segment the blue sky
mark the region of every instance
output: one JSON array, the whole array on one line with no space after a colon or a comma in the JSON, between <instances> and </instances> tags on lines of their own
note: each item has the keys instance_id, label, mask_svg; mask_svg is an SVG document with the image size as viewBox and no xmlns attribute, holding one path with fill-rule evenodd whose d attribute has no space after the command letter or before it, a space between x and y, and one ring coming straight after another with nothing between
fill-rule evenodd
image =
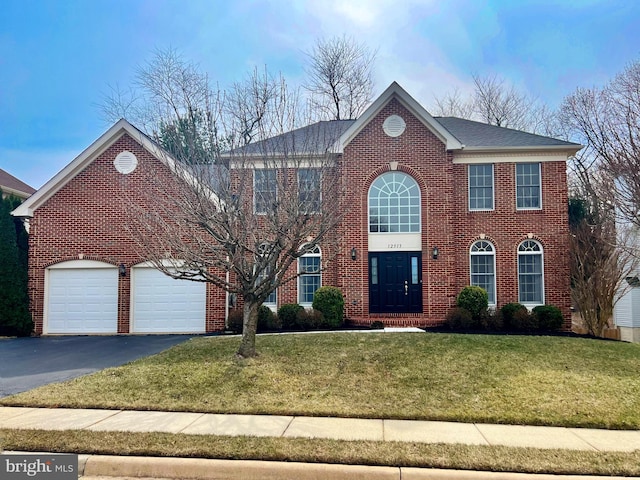
<instances>
[{"instance_id":1,"label":"blue sky","mask_svg":"<svg viewBox=\"0 0 640 480\"><path fill-rule=\"evenodd\" d=\"M600 86L631 62L640 59L640 0L531 1L525 0L293 0L289 1L103 0L3 0L0 21L0 167L38 189L110 127L101 119L99 105L111 85L129 86L138 66L150 59L155 49L175 48L206 71L223 88L256 66L282 72L293 84L302 78L304 51L310 49L317 38L347 34L378 50L375 77L377 95L395 80L428 109L435 98L457 87L462 93L470 90L472 74L501 75L518 87L553 107L579 86Z\"/></svg>"}]
</instances>

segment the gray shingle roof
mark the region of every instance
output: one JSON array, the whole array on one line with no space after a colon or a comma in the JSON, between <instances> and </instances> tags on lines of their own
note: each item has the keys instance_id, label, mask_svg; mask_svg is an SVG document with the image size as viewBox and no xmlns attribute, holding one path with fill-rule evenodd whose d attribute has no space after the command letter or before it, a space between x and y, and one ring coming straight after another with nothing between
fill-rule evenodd
<instances>
[{"instance_id":1,"label":"gray shingle roof","mask_svg":"<svg viewBox=\"0 0 640 480\"><path fill-rule=\"evenodd\" d=\"M501 127L455 117L433 117L463 144L467 147L493 147L497 148L520 147L577 147L577 144L513 129Z\"/></svg>"},{"instance_id":2,"label":"gray shingle roof","mask_svg":"<svg viewBox=\"0 0 640 480\"><path fill-rule=\"evenodd\" d=\"M433 118L469 149L478 148L526 148L579 147L579 144L569 142L549 137L512 129L454 117L435 117ZM234 150L234 153L253 155L264 155L278 153L326 153L347 129L353 124L356 120L335 120L318 122L265 140L253 143L239 149Z\"/></svg>"},{"instance_id":3,"label":"gray shingle roof","mask_svg":"<svg viewBox=\"0 0 640 480\"><path fill-rule=\"evenodd\" d=\"M298 154L307 153L315 153L319 154L328 152L340 137L356 120L334 120L332 121L322 121L281 134L264 140L249 144L243 147L234 150L233 153L239 153L249 155L264 155L278 153Z\"/></svg>"}]
</instances>

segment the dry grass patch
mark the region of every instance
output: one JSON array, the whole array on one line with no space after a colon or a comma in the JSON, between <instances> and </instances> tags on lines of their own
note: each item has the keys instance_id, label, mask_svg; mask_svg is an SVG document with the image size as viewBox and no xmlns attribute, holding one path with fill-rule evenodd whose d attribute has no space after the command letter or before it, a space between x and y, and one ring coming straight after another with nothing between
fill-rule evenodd
<instances>
[{"instance_id":1,"label":"dry grass patch","mask_svg":"<svg viewBox=\"0 0 640 480\"><path fill-rule=\"evenodd\" d=\"M522 448L410 443L242 437L199 436L178 434L71 431L66 432L34 430L0 430L0 449L26 451L44 451L93 454L209 458L244 460L252 459L275 461L375 465L496 471L511 471L535 473L612 475L629 476L640 475L640 452L623 453L584 452Z\"/></svg>"},{"instance_id":2,"label":"dry grass patch","mask_svg":"<svg viewBox=\"0 0 640 480\"><path fill-rule=\"evenodd\" d=\"M263 414L305 415L437 420L614 428L640 428L640 345L564 337L430 334L334 333L320 334L260 336L257 342L260 357L249 360L237 360L234 355L239 339L232 337L209 337L197 338L154 356L64 383L51 385L0 400L2 405L50 406Z\"/></svg>"}]
</instances>

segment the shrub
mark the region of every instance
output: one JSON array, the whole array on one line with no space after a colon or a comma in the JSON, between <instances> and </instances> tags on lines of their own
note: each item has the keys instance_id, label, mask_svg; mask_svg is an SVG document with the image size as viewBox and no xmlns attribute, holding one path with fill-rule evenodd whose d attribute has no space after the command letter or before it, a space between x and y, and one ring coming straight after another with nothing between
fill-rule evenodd
<instances>
[{"instance_id":1,"label":"shrub","mask_svg":"<svg viewBox=\"0 0 640 480\"><path fill-rule=\"evenodd\" d=\"M298 304L285 304L280 306L277 313L278 318L282 329L287 331L291 330L295 330L298 326L297 321L297 316L300 311L305 309Z\"/></svg>"},{"instance_id":2,"label":"shrub","mask_svg":"<svg viewBox=\"0 0 640 480\"><path fill-rule=\"evenodd\" d=\"M377 320L373 322L372 322L370 326L371 329L384 329L384 323L381 321Z\"/></svg>"},{"instance_id":3,"label":"shrub","mask_svg":"<svg viewBox=\"0 0 640 480\"><path fill-rule=\"evenodd\" d=\"M558 307L551 305L541 305L534 307L533 311L532 311L536 318L540 329L550 331L557 330L561 328L564 322L564 319L562 313Z\"/></svg>"},{"instance_id":4,"label":"shrub","mask_svg":"<svg viewBox=\"0 0 640 480\"><path fill-rule=\"evenodd\" d=\"M315 293L312 306L316 310L320 311L323 314L327 327L332 328L338 328L343 324L344 318L344 298L339 288L330 286L320 287Z\"/></svg>"},{"instance_id":5,"label":"shrub","mask_svg":"<svg viewBox=\"0 0 640 480\"><path fill-rule=\"evenodd\" d=\"M538 323L536 317L529 312L526 308L524 308L515 311L511 320L512 324L512 328L517 331L528 332L532 332L538 330Z\"/></svg>"},{"instance_id":6,"label":"shrub","mask_svg":"<svg viewBox=\"0 0 640 480\"><path fill-rule=\"evenodd\" d=\"M272 310L268 307L264 305L260 305L258 312L258 316L257 331L281 330L281 325L278 319Z\"/></svg>"},{"instance_id":7,"label":"shrub","mask_svg":"<svg viewBox=\"0 0 640 480\"><path fill-rule=\"evenodd\" d=\"M504 305L500 310L503 320L505 328L510 329L515 328L513 324L513 318L516 313L521 310L527 310L525 306L521 304L516 302L512 302Z\"/></svg>"},{"instance_id":8,"label":"shrub","mask_svg":"<svg viewBox=\"0 0 640 480\"><path fill-rule=\"evenodd\" d=\"M240 309L234 309L229 312L227 324L228 329L237 334L242 333L243 327L243 311Z\"/></svg>"},{"instance_id":9,"label":"shrub","mask_svg":"<svg viewBox=\"0 0 640 480\"><path fill-rule=\"evenodd\" d=\"M466 286L457 297L456 302L457 307L466 309L471 314L474 319L480 319L481 315L488 307L488 294L483 288L476 286Z\"/></svg>"},{"instance_id":10,"label":"shrub","mask_svg":"<svg viewBox=\"0 0 640 480\"><path fill-rule=\"evenodd\" d=\"M307 309L303 308L297 313L296 320L297 324L300 329L305 330L316 330L321 329L326 326L326 323L323 315L320 311L313 309Z\"/></svg>"},{"instance_id":11,"label":"shrub","mask_svg":"<svg viewBox=\"0 0 640 480\"><path fill-rule=\"evenodd\" d=\"M502 314L500 310L485 310L481 315L480 322L483 328L489 331L502 331L504 328L504 322Z\"/></svg>"},{"instance_id":12,"label":"shrub","mask_svg":"<svg viewBox=\"0 0 640 480\"><path fill-rule=\"evenodd\" d=\"M453 307L448 313L446 317L446 322L449 327L453 330L469 330L477 327L477 324L474 320L471 313L464 308L458 307Z\"/></svg>"}]
</instances>

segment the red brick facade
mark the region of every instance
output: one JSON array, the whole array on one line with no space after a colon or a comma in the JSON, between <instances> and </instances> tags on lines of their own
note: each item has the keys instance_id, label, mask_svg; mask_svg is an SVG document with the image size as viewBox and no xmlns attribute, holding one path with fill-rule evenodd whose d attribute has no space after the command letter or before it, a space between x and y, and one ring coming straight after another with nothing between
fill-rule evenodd
<instances>
[{"instance_id":1,"label":"red brick facade","mask_svg":"<svg viewBox=\"0 0 640 480\"><path fill-rule=\"evenodd\" d=\"M339 286L344 294L347 316L352 323L366 325L382 318L387 326L428 326L441 324L460 290L470 283L470 246L479 239L489 240L495 248L497 306L518 301L518 245L528 239L536 240L544 248L544 303L559 306L570 326L570 288L569 279L566 162L553 156L536 155L532 161L540 164L542 208L538 210L517 210L516 205L516 162L526 162L531 152L521 150L511 158L508 151L495 153L485 162L493 165L494 209L490 211L470 211L468 207L468 163L483 163L483 153L448 150L446 144L422 118L395 97L391 97L346 145L337 159L337 167L348 186L344 203L349 207L338 233L342 240L340 250L331 263L323 265L322 284ZM30 225L30 284L31 308L37 332L43 333L46 268L68 260L89 259L129 268L145 260L138 255L125 225L127 202L133 202L150 210L155 208L144 193L151 187L145 183L149 177L165 176L169 183L171 176L169 169L135 139L126 134L99 154L80 172L34 210ZM412 177L420 188L421 226L420 250L422 311L410 313L370 313L370 248L368 192L377 177L389 171L400 171ZM208 284L207 295L206 332L224 329L226 312L226 293ZM118 278L118 333L130 333L131 287L129 275ZM132 151L138 159L138 168L127 176L117 172L113 165L114 157L124 150ZM278 305L298 302L298 282L294 280L280 287L277 292ZM383 122L391 115L399 115L406 123L406 130L395 138L384 133ZM431 258L434 246L440 251L437 259ZM400 243L382 249L392 252ZM350 257L353 249L356 254L355 260Z\"/></svg>"},{"instance_id":2,"label":"red brick facade","mask_svg":"<svg viewBox=\"0 0 640 480\"><path fill-rule=\"evenodd\" d=\"M128 273L133 265L146 261L136 253L136 246L127 230L126 222L130 214L127 205L131 202L153 209L145 192L153 187L147 183L152 179L164 176L167 182L171 182L171 174L167 167L126 133L108 148L36 210L30 221L29 250L29 290L36 333L43 333L45 294L45 276L47 267L69 260L95 260L118 266L123 263ZM206 331L224 330L226 293L208 284L207 298ZM131 275L126 275L118 278L118 333L130 333ZM116 156L123 151L130 151L136 155L138 162L137 170L124 176L116 170L113 163Z\"/></svg>"}]
</instances>

